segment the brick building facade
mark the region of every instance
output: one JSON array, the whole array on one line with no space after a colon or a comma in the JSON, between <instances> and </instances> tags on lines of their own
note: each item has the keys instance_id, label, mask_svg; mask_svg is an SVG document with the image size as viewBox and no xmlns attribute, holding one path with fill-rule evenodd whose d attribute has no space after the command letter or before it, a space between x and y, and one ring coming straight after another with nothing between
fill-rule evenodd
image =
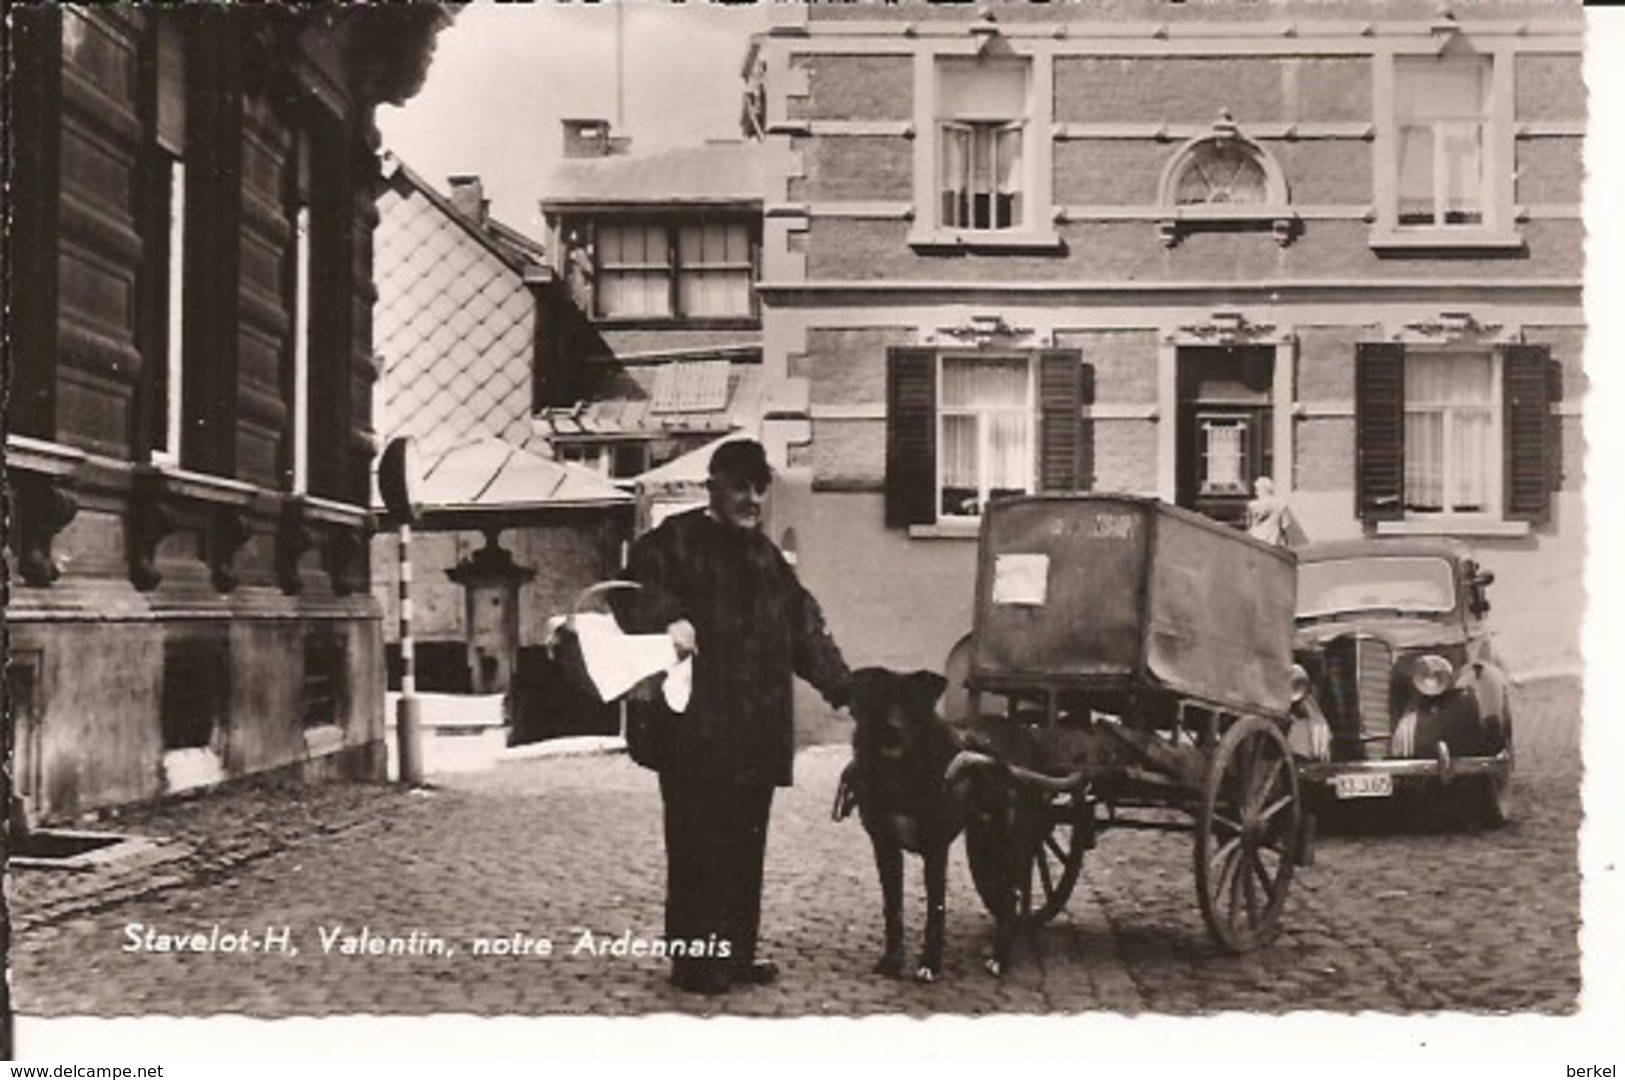
<instances>
[{"instance_id":1,"label":"brick building facade","mask_svg":"<svg viewBox=\"0 0 1625 1080\"><path fill-rule=\"evenodd\" d=\"M1120 0L1083 6L830 5L799 9L755 42L746 66L755 123L780 150L764 207L761 296L766 380L808 385L808 437L791 446L774 510L775 529L796 529L803 575L825 604L844 648L856 661L936 666L969 623L979 507L1004 491L1093 490L1151 494L1235 520L1256 477L1271 476L1311 539L1434 532L1469 538L1493 571L1502 646L1517 673L1577 665L1582 588L1582 148L1586 114L1580 5L1491 1L1444 12L1420 3L1222 5Z\"/></svg>"}]
</instances>

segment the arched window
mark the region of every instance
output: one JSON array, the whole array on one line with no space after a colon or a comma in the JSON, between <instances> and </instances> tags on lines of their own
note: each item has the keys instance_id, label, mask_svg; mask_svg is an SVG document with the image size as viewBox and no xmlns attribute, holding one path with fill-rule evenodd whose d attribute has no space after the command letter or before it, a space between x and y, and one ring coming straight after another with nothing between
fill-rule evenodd
<instances>
[{"instance_id":1,"label":"arched window","mask_svg":"<svg viewBox=\"0 0 1625 1080\"><path fill-rule=\"evenodd\" d=\"M1176 181L1174 200L1179 206L1262 205L1269 202L1266 173L1254 150L1234 139L1222 140L1209 138L1191 148Z\"/></svg>"},{"instance_id":2,"label":"arched window","mask_svg":"<svg viewBox=\"0 0 1625 1080\"><path fill-rule=\"evenodd\" d=\"M1227 113L1223 113L1211 131L1186 142L1173 154L1163 172L1159 188L1159 203L1171 211L1159 226L1164 243L1172 247L1183 233L1202 227L1244 228L1253 225L1270 228L1280 244L1290 242L1296 220L1288 208L1290 200L1285 178L1274 158L1255 141L1242 134Z\"/></svg>"}]
</instances>

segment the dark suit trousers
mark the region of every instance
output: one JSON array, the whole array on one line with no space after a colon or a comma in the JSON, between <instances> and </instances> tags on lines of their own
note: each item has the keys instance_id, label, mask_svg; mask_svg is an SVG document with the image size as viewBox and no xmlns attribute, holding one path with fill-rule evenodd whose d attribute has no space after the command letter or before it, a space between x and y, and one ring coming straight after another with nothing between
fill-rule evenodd
<instances>
[{"instance_id":1,"label":"dark suit trousers","mask_svg":"<svg viewBox=\"0 0 1625 1080\"><path fill-rule=\"evenodd\" d=\"M729 966L753 962L759 934L766 833L774 787L768 784L729 784L675 780L662 773L660 785L664 808L664 828L667 859L666 939L707 940L711 934L730 943Z\"/></svg>"}]
</instances>

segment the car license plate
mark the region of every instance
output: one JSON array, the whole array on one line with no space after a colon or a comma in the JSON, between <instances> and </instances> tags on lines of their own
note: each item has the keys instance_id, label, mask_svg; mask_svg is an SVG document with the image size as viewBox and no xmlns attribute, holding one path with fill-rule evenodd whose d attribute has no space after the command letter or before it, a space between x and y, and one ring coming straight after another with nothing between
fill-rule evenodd
<instances>
[{"instance_id":1,"label":"car license plate","mask_svg":"<svg viewBox=\"0 0 1625 1080\"><path fill-rule=\"evenodd\" d=\"M1336 795L1338 799L1372 798L1388 797L1392 795L1393 788L1391 776L1385 773L1356 773L1339 775L1334 778Z\"/></svg>"}]
</instances>

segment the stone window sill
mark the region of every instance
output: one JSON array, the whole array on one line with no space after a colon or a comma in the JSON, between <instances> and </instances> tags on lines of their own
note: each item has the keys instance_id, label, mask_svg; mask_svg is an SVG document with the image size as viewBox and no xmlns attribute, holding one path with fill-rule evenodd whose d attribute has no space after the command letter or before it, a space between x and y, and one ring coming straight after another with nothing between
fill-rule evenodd
<instances>
[{"instance_id":1,"label":"stone window sill","mask_svg":"<svg viewBox=\"0 0 1625 1080\"><path fill-rule=\"evenodd\" d=\"M1423 252L1433 250L1467 251L1512 253L1525 251L1525 240L1515 232L1459 227L1379 229L1373 231L1370 238L1371 248L1380 254L1389 253Z\"/></svg>"},{"instance_id":2,"label":"stone window sill","mask_svg":"<svg viewBox=\"0 0 1625 1080\"><path fill-rule=\"evenodd\" d=\"M349 527L367 527L373 524L372 513L365 508L320 497L305 494L297 497L302 504L305 516L311 520Z\"/></svg>"},{"instance_id":3,"label":"stone window sill","mask_svg":"<svg viewBox=\"0 0 1625 1080\"><path fill-rule=\"evenodd\" d=\"M147 474L155 479L167 493L203 502L246 507L260 494L260 490L251 484L239 480L185 470L174 464L164 462L151 465Z\"/></svg>"},{"instance_id":4,"label":"stone window sill","mask_svg":"<svg viewBox=\"0 0 1625 1080\"><path fill-rule=\"evenodd\" d=\"M1528 522L1506 520L1491 517L1442 515L1434 517L1415 517L1399 521L1386 521L1377 523L1377 535L1382 536L1440 536L1498 537L1513 538L1527 536L1532 528Z\"/></svg>"},{"instance_id":5,"label":"stone window sill","mask_svg":"<svg viewBox=\"0 0 1625 1080\"><path fill-rule=\"evenodd\" d=\"M1052 231L1013 230L1008 231L920 230L910 233L908 241L911 248L920 254L951 254L963 252L1006 253L1061 253L1064 249L1064 243L1058 234Z\"/></svg>"},{"instance_id":6,"label":"stone window sill","mask_svg":"<svg viewBox=\"0 0 1625 1080\"><path fill-rule=\"evenodd\" d=\"M72 476L88 458L83 451L57 443L8 433L5 438L6 466L13 469L50 476Z\"/></svg>"},{"instance_id":7,"label":"stone window sill","mask_svg":"<svg viewBox=\"0 0 1625 1080\"><path fill-rule=\"evenodd\" d=\"M980 534L980 519L960 519L931 524L910 526L908 532L910 539L944 540L977 540Z\"/></svg>"}]
</instances>

